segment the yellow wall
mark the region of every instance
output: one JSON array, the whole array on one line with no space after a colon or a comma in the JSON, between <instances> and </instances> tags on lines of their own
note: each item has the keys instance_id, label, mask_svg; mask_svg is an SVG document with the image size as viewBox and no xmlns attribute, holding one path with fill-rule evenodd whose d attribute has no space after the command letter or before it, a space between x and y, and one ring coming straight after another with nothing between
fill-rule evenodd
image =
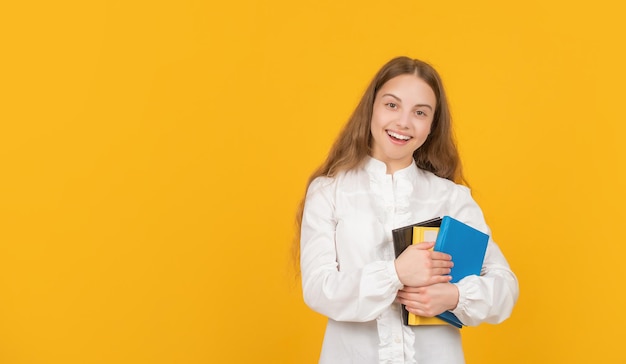
<instances>
[{"instance_id":1,"label":"yellow wall","mask_svg":"<svg viewBox=\"0 0 626 364\"><path fill-rule=\"evenodd\" d=\"M624 8L605 0L589 3L566 1L359 1L157 1L61 1L8 2L0 6L0 318L0 363L316 363L325 319L305 308L287 263L294 213L308 175L320 161L375 70L393 56L406 54L432 62L441 72L449 91L466 173L498 241L519 277L522 295L511 319L501 325L463 329L468 363L625 363L626 350L618 333L626 326L624 288L626 247L624 113Z\"/></svg>"}]
</instances>

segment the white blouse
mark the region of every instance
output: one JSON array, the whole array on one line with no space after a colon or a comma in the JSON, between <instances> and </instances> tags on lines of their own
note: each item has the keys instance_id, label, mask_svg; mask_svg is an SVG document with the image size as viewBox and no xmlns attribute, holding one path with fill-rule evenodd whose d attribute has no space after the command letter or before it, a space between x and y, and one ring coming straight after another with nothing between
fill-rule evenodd
<instances>
[{"instance_id":1,"label":"white blouse","mask_svg":"<svg viewBox=\"0 0 626 364\"><path fill-rule=\"evenodd\" d=\"M328 321L319 363L464 363L464 359L459 329L449 325L408 327L402 324L400 305L394 302L398 290L403 287L395 271L392 229L444 215L448 215L490 235L481 210L471 196L469 189L420 169L414 164L391 175L386 174L386 164L369 157L362 168L342 173L334 178L320 177L312 181L307 192L301 229L301 263L304 300L310 308L328 317ZM505 258L494 241L490 238L480 276L470 276L456 283L459 291L459 303L452 312L466 325L477 325L483 322L498 323L508 318L518 297L518 283Z\"/></svg>"}]
</instances>

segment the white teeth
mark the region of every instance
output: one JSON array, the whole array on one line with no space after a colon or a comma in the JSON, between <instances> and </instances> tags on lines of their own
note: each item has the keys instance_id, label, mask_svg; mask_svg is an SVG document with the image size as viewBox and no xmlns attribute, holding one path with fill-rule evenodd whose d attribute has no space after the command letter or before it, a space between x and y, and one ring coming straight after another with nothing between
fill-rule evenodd
<instances>
[{"instance_id":1,"label":"white teeth","mask_svg":"<svg viewBox=\"0 0 626 364\"><path fill-rule=\"evenodd\" d=\"M412 139L410 138L412 137L399 134L396 133L391 131L387 131L388 135L389 135L397 139L403 140L407 140Z\"/></svg>"}]
</instances>

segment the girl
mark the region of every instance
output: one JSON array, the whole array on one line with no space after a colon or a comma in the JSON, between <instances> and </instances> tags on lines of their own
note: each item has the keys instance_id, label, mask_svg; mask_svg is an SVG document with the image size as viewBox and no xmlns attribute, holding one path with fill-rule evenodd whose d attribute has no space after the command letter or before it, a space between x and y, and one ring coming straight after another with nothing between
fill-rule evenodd
<instances>
[{"instance_id":1,"label":"girl","mask_svg":"<svg viewBox=\"0 0 626 364\"><path fill-rule=\"evenodd\" d=\"M390 61L377 73L321 167L311 176L299 218L300 226L300 260L304 300L310 308L328 317L319 363L464 363L460 330L450 325L422 326L404 326L401 317L401 303L413 314L431 317L450 309L465 325L477 325L483 322L498 323L508 318L518 297L518 283L505 258L495 242L490 239L480 276L469 276L455 284L449 283L453 262L448 254L430 251L435 243L423 243L410 246L395 260L391 231L395 228L440 216L448 215L490 235L481 210L463 183L461 164L452 134L450 113L440 77L428 63L404 57L398 57Z\"/></svg>"}]
</instances>

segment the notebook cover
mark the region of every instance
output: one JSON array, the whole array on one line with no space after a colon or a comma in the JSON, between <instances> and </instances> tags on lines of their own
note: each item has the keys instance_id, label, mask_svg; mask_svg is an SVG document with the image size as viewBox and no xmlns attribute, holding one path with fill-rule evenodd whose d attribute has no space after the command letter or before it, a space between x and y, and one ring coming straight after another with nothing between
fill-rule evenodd
<instances>
[{"instance_id":1,"label":"notebook cover","mask_svg":"<svg viewBox=\"0 0 626 364\"><path fill-rule=\"evenodd\" d=\"M410 245L414 242L412 240L413 234L413 227L416 226L435 227L439 227L443 218L439 217L432 219L402 227L398 228L392 230L392 234L394 245L394 249L396 258Z\"/></svg>"},{"instance_id":2,"label":"notebook cover","mask_svg":"<svg viewBox=\"0 0 626 364\"><path fill-rule=\"evenodd\" d=\"M454 265L450 274L452 276L451 283L456 283L468 275L480 275L485 254L489 238L489 236L455 219L445 215L442 220L439 233L433 250L451 254Z\"/></svg>"},{"instance_id":3,"label":"notebook cover","mask_svg":"<svg viewBox=\"0 0 626 364\"><path fill-rule=\"evenodd\" d=\"M413 236L412 238L413 244L417 244L426 241L435 243L439 228L437 227L413 226ZM424 317L413 314L409 312L408 315L408 325L412 326L427 325L445 325L449 323L437 317Z\"/></svg>"},{"instance_id":4,"label":"notebook cover","mask_svg":"<svg viewBox=\"0 0 626 364\"><path fill-rule=\"evenodd\" d=\"M466 276L473 275L480 275L489 238L489 236L474 228L455 219L448 216L444 216L441 223L440 230L433 250L451 254L454 265L450 274L452 277L450 283L456 283ZM450 310L436 316L448 322L454 322L459 325L463 324Z\"/></svg>"}]
</instances>

